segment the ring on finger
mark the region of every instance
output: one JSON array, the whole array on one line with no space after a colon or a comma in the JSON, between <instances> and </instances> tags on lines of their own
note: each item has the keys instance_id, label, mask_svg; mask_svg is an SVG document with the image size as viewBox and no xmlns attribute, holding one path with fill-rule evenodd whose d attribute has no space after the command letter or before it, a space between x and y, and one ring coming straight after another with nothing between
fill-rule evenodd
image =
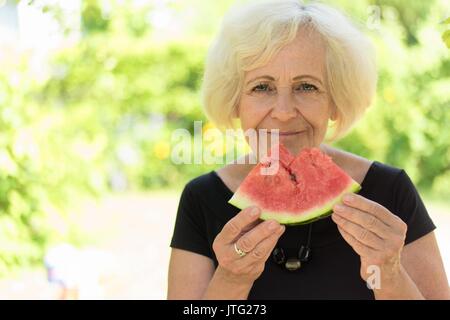
<instances>
[{"instance_id":1,"label":"ring on finger","mask_svg":"<svg viewBox=\"0 0 450 320\"><path fill-rule=\"evenodd\" d=\"M241 257L244 257L247 253L237 247L237 243L235 241L234 245L234 249L237 254Z\"/></svg>"}]
</instances>

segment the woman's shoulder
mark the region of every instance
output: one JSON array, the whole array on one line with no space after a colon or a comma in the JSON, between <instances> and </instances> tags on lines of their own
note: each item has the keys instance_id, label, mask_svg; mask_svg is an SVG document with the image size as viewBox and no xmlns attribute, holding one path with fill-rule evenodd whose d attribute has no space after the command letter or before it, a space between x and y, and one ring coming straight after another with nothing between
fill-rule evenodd
<instances>
[{"instance_id":1,"label":"woman's shoulder","mask_svg":"<svg viewBox=\"0 0 450 320\"><path fill-rule=\"evenodd\" d=\"M383 187L388 191L392 193L392 195L398 198L402 198L410 195L418 196L418 192L416 187L413 181L404 168L399 167L389 164L378 161L374 161L370 169L371 173L367 180L365 183L368 188L369 185L380 188Z\"/></svg>"},{"instance_id":2,"label":"woman's shoulder","mask_svg":"<svg viewBox=\"0 0 450 320\"><path fill-rule=\"evenodd\" d=\"M209 171L188 181L184 187L183 194L187 194L190 199L194 201L199 201L205 204L217 204L227 202L231 197L233 193L223 181L216 171Z\"/></svg>"},{"instance_id":3,"label":"woman's shoulder","mask_svg":"<svg viewBox=\"0 0 450 320\"><path fill-rule=\"evenodd\" d=\"M187 208L187 211L195 211L195 213L191 212L197 219L201 219L204 223L208 223L208 221L219 221L226 222L234 216L236 208L228 203L233 194L222 181L215 171L210 171L194 178L187 182L181 195L180 202L180 207Z\"/></svg>"},{"instance_id":4,"label":"woman's shoulder","mask_svg":"<svg viewBox=\"0 0 450 320\"><path fill-rule=\"evenodd\" d=\"M205 173L193 178L187 182L184 189L197 194L201 194L204 193L209 190L217 184L217 179L216 179L214 171L210 171L210 172Z\"/></svg>"},{"instance_id":5,"label":"woman's shoulder","mask_svg":"<svg viewBox=\"0 0 450 320\"><path fill-rule=\"evenodd\" d=\"M363 182L367 184L368 182L373 183L377 181L383 182L385 184L393 183L402 176L407 175L404 169L376 160L371 160L361 156L341 149L330 148L327 153L331 156L333 161L351 176L356 181L361 184Z\"/></svg>"},{"instance_id":6,"label":"woman's shoulder","mask_svg":"<svg viewBox=\"0 0 450 320\"><path fill-rule=\"evenodd\" d=\"M377 160L369 160L356 155L350 154L352 158L346 165L350 175L362 186L361 194L368 198L382 204L391 209L397 209L403 206L408 202L414 202L419 201L420 196L411 178L403 168ZM354 178L359 174L359 181ZM348 169L350 165L355 169Z\"/></svg>"},{"instance_id":7,"label":"woman's shoulder","mask_svg":"<svg viewBox=\"0 0 450 320\"><path fill-rule=\"evenodd\" d=\"M372 165L372 170L376 172L378 177L383 178L399 179L398 178L399 176L406 175L406 173L404 169L396 166L379 161L375 160Z\"/></svg>"}]
</instances>

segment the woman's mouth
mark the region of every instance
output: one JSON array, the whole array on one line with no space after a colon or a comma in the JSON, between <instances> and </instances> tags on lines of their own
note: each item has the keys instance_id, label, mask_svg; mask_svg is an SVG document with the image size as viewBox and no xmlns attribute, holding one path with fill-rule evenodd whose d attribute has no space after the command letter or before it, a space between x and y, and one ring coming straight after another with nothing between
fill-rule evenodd
<instances>
[{"instance_id":1,"label":"woman's mouth","mask_svg":"<svg viewBox=\"0 0 450 320\"><path fill-rule=\"evenodd\" d=\"M305 132L305 130L301 130L303 131L280 131L279 134L281 136L288 136L295 135Z\"/></svg>"}]
</instances>

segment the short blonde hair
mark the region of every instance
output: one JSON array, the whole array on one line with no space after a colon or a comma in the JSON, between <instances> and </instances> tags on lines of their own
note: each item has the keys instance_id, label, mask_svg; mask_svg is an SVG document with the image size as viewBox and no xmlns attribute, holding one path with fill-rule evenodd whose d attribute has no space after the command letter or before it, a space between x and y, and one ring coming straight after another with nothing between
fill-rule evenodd
<instances>
[{"instance_id":1,"label":"short blonde hair","mask_svg":"<svg viewBox=\"0 0 450 320\"><path fill-rule=\"evenodd\" d=\"M343 13L327 5L315 3L305 5L296 0L280 0L278 1L258 1L242 6L233 8L224 18L218 35L209 49L206 61L202 90L202 102L207 116L219 128L233 127L233 118L235 117L244 81L245 72L265 65L284 46L294 40L300 28L305 27L314 31L323 39L326 47L326 85L336 109L332 140L342 137L362 115L371 103L376 90L377 74L375 62L375 52L372 42Z\"/></svg>"}]
</instances>

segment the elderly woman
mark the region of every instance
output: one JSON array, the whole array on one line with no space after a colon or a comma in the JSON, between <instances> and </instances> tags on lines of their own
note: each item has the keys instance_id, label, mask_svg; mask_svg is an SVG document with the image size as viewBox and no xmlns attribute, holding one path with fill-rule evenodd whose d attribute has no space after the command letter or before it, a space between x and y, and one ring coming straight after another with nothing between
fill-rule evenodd
<instances>
[{"instance_id":1,"label":"elderly woman","mask_svg":"<svg viewBox=\"0 0 450 320\"><path fill-rule=\"evenodd\" d=\"M220 33L210 49L205 69L203 93L206 113L218 126L229 127L239 118L242 129L279 129L281 142L294 154L306 147L318 147L363 187L358 194L350 194L341 205L335 207L331 216L308 225L286 226L270 220L261 222L259 208L251 207L241 211L227 202L255 164L232 163L196 178L186 185L181 197L171 245L172 249L169 271L168 299L432 299L449 298L449 287L434 233L435 227L415 187L404 170L333 148L323 143L329 127L334 128L332 140L341 137L360 117L370 104L375 92L377 76L371 42L340 12L321 4L302 5L294 0L259 2L234 9L225 18ZM274 248L284 248L287 258L298 255L300 246L307 242L312 254L297 271L291 271L276 263Z\"/></svg>"}]
</instances>

